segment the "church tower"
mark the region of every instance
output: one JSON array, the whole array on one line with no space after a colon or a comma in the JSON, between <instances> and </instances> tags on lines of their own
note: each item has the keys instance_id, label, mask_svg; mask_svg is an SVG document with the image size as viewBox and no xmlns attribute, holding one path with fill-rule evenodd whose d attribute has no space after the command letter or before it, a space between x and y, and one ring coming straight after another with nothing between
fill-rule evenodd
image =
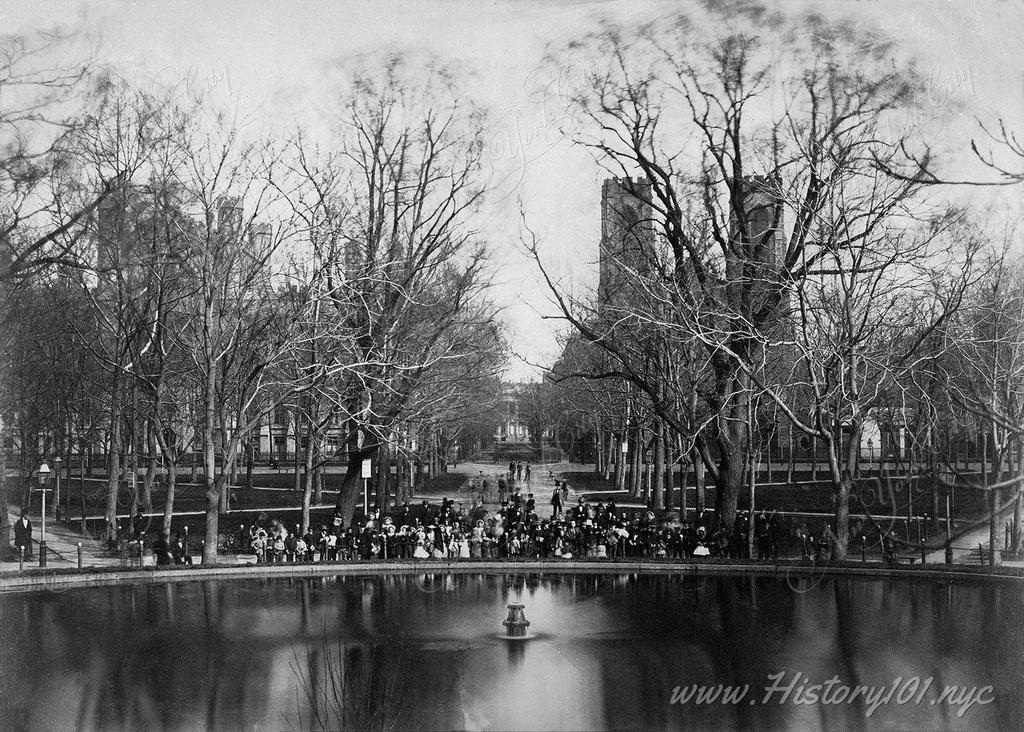
<instances>
[{"instance_id":1,"label":"church tower","mask_svg":"<svg viewBox=\"0 0 1024 732\"><path fill-rule=\"evenodd\" d=\"M654 225L650 183L640 178L611 178L604 181L602 187L601 218L602 225L599 264L598 311L603 315L622 307L630 300L630 293L638 290L637 276L647 276L653 269L654 243Z\"/></svg>"},{"instance_id":2,"label":"church tower","mask_svg":"<svg viewBox=\"0 0 1024 732\"><path fill-rule=\"evenodd\" d=\"M761 310L777 310L777 315L770 320L779 321L787 314L789 305L787 283L780 281L780 268L783 262L786 244L783 229L783 202L779 193L779 180L766 176L750 176L743 179L742 204L745 215L744 226L740 226L735 210L730 212L730 227L733 246L744 253L741 263L744 271L727 273L727 278L735 282L740 277L750 289L748 299L753 317ZM774 305L776 297L780 300L779 306Z\"/></svg>"}]
</instances>

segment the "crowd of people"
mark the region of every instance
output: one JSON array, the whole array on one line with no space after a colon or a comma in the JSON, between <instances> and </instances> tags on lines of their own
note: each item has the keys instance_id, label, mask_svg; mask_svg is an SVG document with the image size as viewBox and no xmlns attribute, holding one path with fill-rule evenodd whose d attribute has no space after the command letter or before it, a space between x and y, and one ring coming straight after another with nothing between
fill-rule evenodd
<instances>
[{"instance_id":1,"label":"crowd of people","mask_svg":"<svg viewBox=\"0 0 1024 732\"><path fill-rule=\"evenodd\" d=\"M716 527L710 530L712 516L699 515L692 521L658 521L652 511L621 511L614 501L591 503L580 496L574 506L567 508L568 487L560 483L554 489L543 518L535 495L515 488L495 512L479 506L469 509L446 498L439 505L406 503L401 509L386 516L374 507L366 519L347 529L323 526L302 531L300 526L286 527L281 521L262 518L249 526L239 526L239 538L261 563L320 562L379 559L652 558L724 557L749 558L749 513L740 511L732 528ZM758 559L773 559L779 556L779 529L774 513L761 513L755 525L755 552ZM803 543L805 555L819 560L828 555L828 541L806 532Z\"/></svg>"},{"instance_id":2,"label":"crowd of people","mask_svg":"<svg viewBox=\"0 0 1024 732\"><path fill-rule=\"evenodd\" d=\"M691 520L659 519L652 511L619 508L614 500L590 502L580 495L571 507L569 485L548 472L548 479L554 488L542 507L533 492L531 463L510 462L507 473L496 478L498 507L493 511L489 481L482 474L469 480L471 507L445 498L439 505L423 500L419 505L406 504L387 515L375 507L348 529L323 525L303 530L262 514L252 525L239 524L222 549L254 553L258 563L326 562L378 559L657 558L679 559L697 557L773 560L783 555L819 561L831 559L832 532L826 522L813 531L798 517L762 511L756 516L751 537L751 514L741 509L731 526L719 525L713 512L698 511ZM190 564L197 546L190 546L188 526L180 526L173 539L164 533L150 543L147 538L151 520L139 512L121 523L109 547L139 560L150 545L157 565ZM893 530L877 532L883 560L898 563L903 545ZM32 553L31 524L24 513L14 527L14 545L29 559ZM866 552L869 529L858 522L851 535L851 551Z\"/></svg>"},{"instance_id":3,"label":"crowd of people","mask_svg":"<svg viewBox=\"0 0 1024 732\"><path fill-rule=\"evenodd\" d=\"M731 526L718 525L714 513L699 512L690 520L659 519L653 512L633 508L621 510L613 500L590 502L580 495L571 507L569 484L548 473L554 488L542 507L531 489L532 465L512 462L506 474L497 478L499 508L487 510L484 500L490 489L483 474L470 480L471 508L446 498L439 505L423 500L419 505L406 504L387 515L376 507L349 528L288 525L263 513L252 525L239 524L228 543L234 550L254 553L258 563L326 562L378 559L665 558L713 557L768 560L779 558L781 543L786 554L819 561L830 557L831 543L827 525L816 533L772 511L757 514L751 543L749 512L740 510ZM185 564L193 561L187 526L182 526L173 539L164 534L151 545L157 564ZM140 513L119 526L118 542L141 555L150 521Z\"/></svg>"}]
</instances>

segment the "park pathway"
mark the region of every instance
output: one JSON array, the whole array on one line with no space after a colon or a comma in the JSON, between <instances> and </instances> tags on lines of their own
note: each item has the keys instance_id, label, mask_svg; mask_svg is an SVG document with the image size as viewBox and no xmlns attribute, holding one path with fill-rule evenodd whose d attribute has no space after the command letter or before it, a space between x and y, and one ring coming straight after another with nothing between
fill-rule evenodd
<instances>
[{"instance_id":1,"label":"park pathway","mask_svg":"<svg viewBox=\"0 0 1024 732\"><path fill-rule=\"evenodd\" d=\"M104 543L99 540L83 536L77 528L77 522L66 524L48 516L46 524L47 566L57 568L72 568L78 566L78 551L81 544L83 559L83 566L117 566L121 563L119 557L105 548ZM24 561L26 568L39 566L39 539L42 522L40 513L30 513L29 518L32 524L33 539L32 544L32 559ZM20 518L20 510L8 510L8 519L12 528L12 538L14 525ZM17 568L17 557L13 563L7 562L0 564L0 571L6 571Z\"/></svg>"},{"instance_id":2,"label":"park pathway","mask_svg":"<svg viewBox=\"0 0 1024 732\"><path fill-rule=\"evenodd\" d=\"M500 507L497 486L498 478L507 476L507 464L464 462L451 471L465 476L457 491L447 496L457 503L462 502L467 508L473 505L473 501L479 498L479 487L475 491L471 485L471 481L476 478L478 486L483 479L489 483L489 493L482 505L489 512L497 511ZM565 472L582 469L579 465L563 462L555 464L533 466L530 481L520 480L516 484L524 498L530 493L534 494L538 514L542 519L550 516L550 501L554 487L554 479ZM417 501L424 500L437 501L440 497L436 493L426 494L416 493L413 498ZM574 490L570 484L569 496L567 506L574 505L580 493Z\"/></svg>"}]
</instances>

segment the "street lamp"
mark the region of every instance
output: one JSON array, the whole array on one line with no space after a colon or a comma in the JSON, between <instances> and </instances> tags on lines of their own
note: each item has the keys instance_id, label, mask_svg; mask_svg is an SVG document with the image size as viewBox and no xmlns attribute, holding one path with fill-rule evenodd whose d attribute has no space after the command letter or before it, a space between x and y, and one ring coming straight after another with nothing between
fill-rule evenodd
<instances>
[{"instance_id":1,"label":"street lamp","mask_svg":"<svg viewBox=\"0 0 1024 732\"><path fill-rule=\"evenodd\" d=\"M55 486L54 508L55 516L55 521L60 521L60 488L61 466L62 460L59 454L53 458L54 466L54 472L56 481Z\"/></svg>"},{"instance_id":2,"label":"street lamp","mask_svg":"<svg viewBox=\"0 0 1024 732\"><path fill-rule=\"evenodd\" d=\"M46 485L48 479L51 471L47 464L43 461L38 470L39 489L42 495L42 506L41 533L39 545L39 567L46 567L46 536L45 532L46 524L46 494L47 490Z\"/></svg>"}]
</instances>

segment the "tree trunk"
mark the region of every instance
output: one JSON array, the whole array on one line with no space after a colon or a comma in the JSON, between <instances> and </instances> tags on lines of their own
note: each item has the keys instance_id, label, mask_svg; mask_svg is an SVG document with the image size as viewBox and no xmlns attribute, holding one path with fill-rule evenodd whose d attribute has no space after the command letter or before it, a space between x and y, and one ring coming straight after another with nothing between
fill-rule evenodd
<instances>
[{"instance_id":1,"label":"tree trunk","mask_svg":"<svg viewBox=\"0 0 1024 732\"><path fill-rule=\"evenodd\" d=\"M747 464L746 450L737 449L733 445L723 444L720 440L721 455L718 468L718 475L715 488L715 506L718 525L724 527L731 527L735 521L739 493L744 486L744 480Z\"/></svg>"},{"instance_id":2,"label":"tree trunk","mask_svg":"<svg viewBox=\"0 0 1024 732\"><path fill-rule=\"evenodd\" d=\"M203 430L202 436L204 481L207 501L205 535L202 559L202 563L216 563L218 556L217 540L221 505L221 495L224 481L218 479L216 468L215 437L216 401L216 364L210 362L207 367L204 399Z\"/></svg>"},{"instance_id":3,"label":"tree trunk","mask_svg":"<svg viewBox=\"0 0 1024 732\"><path fill-rule=\"evenodd\" d=\"M634 497L641 498L641 488L642 484L641 480L642 452L642 434L639 428L633 428L630 442L632 443L629 455L630 460L629 473L630 494Z\"/></svg>"},{"instance_id":4,"label":"tree trunk","mask_svg":"<svg viewBox=\"0 0 1024 732\"><path fill-rule=\"evenodd\" d=\"M859 448L863 427L856 419L851 425L848 443L844 444L841 426L837 425L830 439L825 441L829 469L832 481L835 504L835 529L833 557L840 562L847 557L849 529L849 500L856 474L859 455Z\"/></svg>"},{"instance_id":5,"label":"tree trunk","mask_svg":"<svg viewBox=\"0 0 1024 732\"><path fill-rule=\"evenodd\" d=\"M223 486L226 482L226 476L215 476L212 468L208 461L207 466L208 472L207 483L207 501L205 535L202 554L202 564L215 564L218 559L218 542L220 507L219 501Z\"/></svg>"},{"instance_id":6,"label":"tree trunk","mask_svg":"<svg viewBox=\"0 0 1024 732\"><path fill-rule=\"evenodd\" d=\"M793 436L793 427L787 427L788 437L789 453L787 465L787 473L786 482L790 485L793 483L796 454Z\"/></svg>"},{"instance_id":7,"label":"tree trunk","mask_svg":"<svg viewBox=\"0 0 1024 732\"><path fill-rule=\"evenodd\" d=\"M377 452L378 458L376 464L373 478L370 481L367 491L366 507L368 512L375 502L379 502L384 486L389 479L390 469L392 458L390 445L385 445Z\"/></svg>"},{"instance_id":8,"label":"tree trunk","mask_svg":"<svg viewBox=\"0 0 1024 732\"><path fill-rule=\"evenodd\" d=\"M1018 438L1017 461L1017 469L1018 479L1016 489L1016 496L1014 504L1014 514L1012 530L1012 551L1015 557L1020 557L1024 546L1024 495L1024 448L1024 436Z\"/></svg>"},{"instance_id":9,"label":"tree trunk","mask_svg":"<svg viewBox=\"0 0 1024 732\"><path fill-rule=\"evenodd\" d=\"M320 505L323 500L323 489L325 468L319 465L314 469L313 492L313 505ZM321 459L318 454L314 462L319 463Z\"/></svg>"},{"instance_id":10,"label":"tree trunk","mask_svg":"<svg viewBox=\"0 0 1024 732\"><path fill-rule=\"evenodd\" d=\"M89 453L88 460L89 464L88 469L85 462L80 462L79 471L79 495L81 507L81 522L80 529L83 536L87 536L86 508L85 493L86 471L87 469L91 477L92 471L92 453L91 444L88 445ZM85 438L81 439L81 450L85 452L87 444Z\"/></svg>"},{"instance_id":11,"label":"tree trunk","mask_svg":"<svg viewBox=\"0 0 1024 732\"><path fill-rule=\"evenodd\" d=\"M7 493L6 468L6 442L4 438L5 432L2 418L0 418L0 541L2 541L0 548L5 549L11 545L12 539L12 532L8 516L9 508Z\"/></svg>"},{"instance_id":12,"label":"tree trunk","mask_svg":"<svg viewBox=\"0 0 1024 732\"><path fill-rule=\"evenodd\" d=\"M665 433L664 422L659 418L655 418L655 425L656 432L655 439L655 450L653 470L653 486L651 498L651 502L654 509L659 510L666 507L664 486L665 482L665 460L666 456L665 443Z\"/></svg>"},{"instance_id":13,"label":"tree trunk","mask_svg":"<svg viewBox=\"0 0 1024 732\"><path fill-rule=\"evenodd\" d=\"M849 498L853 483L852 476L845 472L835 487L836 509L835 507L836 536L834 541L833 558L838 561L844 561L847 556L847 538L849 534Z\"/></svg>"},{"instance_id":14,"label":"tree trunk","mask_svg":"<svg viewBox=\"0 0 1024 732\"><path fill-rule=\"evenodd\" d=\"M304 476L301 501L301 530L304 535L309 530L311 497L313 493L314 472L313 467L313 441L312 416L305 419L306 439L303 454L303 472Z\"/></svg>"},{"instance_id":15,"label":"tree trunk","mask_svg":"<svg viewBox=\"0 0 1024 732\"><path fill-rule=\"evenodd\" d=\"M143 511L146 513L152 512L152 490L157 472L157 447L152 423L147 422L146 429L146 443L147 447L146 470L140 495L140 503Z\"/></svg>"},{"instance_id":16,"label":"tree trunk","mask_svg":"<svg viewBox=\"0 0 1024 732\"><path fill-rule=\"evenodd\" d=\"M756 478L757 472L755 467L758 461L759 456L752 454L751 459L752 464L748 476L748 488L749 514L747 544L747 558L753 558L756 556L755 547L755 535L756 507L755 503L756 485Z\"/></svg>"},{"instance_id":17,"label":"tree trunk","mask_svg":"<svg viewBox=\"0 0 1024 732\"><path fill-rule=\"evenodd\" d=\"M676 453L675 447L671 439L670 433L666 426L663 435L663 447L666 466L665 470L664 509L669 512L675 507L676 503L674 494L675 490L675 475Z\"/></svg>"},{"instance_id":18,"label":"tree trunk","mask_svg":"<svg viewBox=\"0 0 1024 732\"><path fill-rule=\"evenodd\" d=\"M716 390L720 403L724 405L717 417L717 443L719 450L718 474L716 478L715 497L716 516L718 525L728 529L734 524L739 494L744 488L744 479L749 466L748 445L751 420L749 381L738 369L730 358L715 364Z\"/></svg>"},{"instance_id":19,"label":"tree trunk","mask_svg":"<svg viewBox=\"0 0 1024 732\"><path fill-rule=\"evenodd\" d=\"M251 438L247 440L246 451L246 486L247 490L252 491L253 487L254 453L254 448ZM257 425L257 435L259 430Z\"/></svg>"},{"instance_id":20,"label":"tree trunk","mask_svg":"<svg viewBox=\"0 0 1024 732\"><path fill-rule=\"evenodd\" d=\"M66 474L64 497L65 505L61 515L66 524L70 522L71 510L72 477L72 457L74 449L74 432L73 425L69 424L68 435L64 442L64 462ZM0 443L0 449L2 449L2 443Z\"/></svg>"},{"instance_id":21,"label":"tree trunk","mask_svg":"<svg viewBox=\"0 0 1024 732\"><path fill-rule=\"evenodd\" d=\"M121 414L117 403L119 398L119 390L116 383L112 395L110 426L110 449L108 455L108 481L105 514L104 542L116 542L118 530L116 513L121 474Z\"/></svg>"},{"instance_id":22,"label":"tree trunk","mask_svg":"<svg viewBox=\"0 0 1024 732\"><path fill-rule=\"evenodd\" d=\"M394 485L394 494L404 493L409 496L410 501L415 489L415 480L414 465L412 460L399 453L395 456L396 466L396 471ZM382 511L386 509L390 495L390 490L386 487L389 485L386 481L384 494L378 502Z\"/></svg>"},{"instance_id":23,"label":"tree trunk","mask_svg":"<svg viewBox=\"0 0 1024 732\"><path fill-rule=\"evenodd\" d=\"M300 462L300 452L302 443L301 433L302 435L300 415L296 412L294 416L294 428L295 432L294 439L294 456L293 479L293 491L298 494L302 489L302 482ZM310 438L307 433L306 438L307 444Z\"/></svg>"},{"instance_id":24,"label":"tree trunk","mask_svg":"<svg viewBox=\"0 0 1024 732\"><path fill-rule=\"evenodd\" d=\"M372 459L377 448L364 448L351 446L348 451L348 465L340 486L334 514L334 525L343 528L351 526L357 503L361 501L362 482L361 477L361 468L363 459Z\"/></svg>"},{"instance_id":25,"label":"tree trunk","mask_svg":"<svg viewBox=\"0 0 1024 732\"><path fill-rule=\"evenodd\" d=\"M626 460L629 452L623 452L621 443L628 442L628 433L624 422L620 440L616 440L616 444L613 446L615 457L615 486L617 491L624 491L626 484Z\"/></svg>"},{"instance_id":26,"label":"tree trunk","mask_svg":"<svg viewBox=\"0 0 1024 732\"><path fill-rule=\"evenodd\" d=\"M172 527L175 493L176 487L177 465L176 460L165 458L165 475L166 491L163 517L162 532L164 536L169 536Z\"/></svg>"},{"instance_id":27,"label":"tree trunk","mask_svg":"<svg viewBox=\"0 0 1024 732\"><path fill-rule=\"evenodd\" d=\"M233 484L233 480L236 464L233 460L229 463L227 459L227 444L223 442L221 460L222 462L219 477L223 477L219 498L219 511L221 515L227 514L230 509L230 489Z\"/></svg>"},{"instance_id":28,"label":"tree trunk","mask_svg":"<svg viewBox=\"0 0 1024 732\"><path fill-rule=\"evenodd\" d=\"M691 458L694 464L695 480L695 493L696 511L698 515L706 508L706 488L705 473L706 467L698 449L695 446L691 451Z\"/></svg>"},{"instance_id":29,"label":"tree trunk","mask_svg":"<svg viewBox=\"0 0 1024 732\"><path fill-rule=\"evenodd\" d=\"M23 512L31 510L31 496L29 483L25 478L26 475L31 475L32 469L29 464L29 459L27 453L29 439L26 430L23 426L21 431L21 438L19 452L19 489L20 493L19 502L19 507Z\"/></svg>"},{"instance_id":30,"label":"tree trunk","mask_svg":"<svg viewBox=\"0 0 1024 732\"><path fill-rule=\"evenodd\" d=\"M991 459L991 470L989 463L989 439L988 434L983 432L982 437L983 441L982 452L982 481L987 493L989 518L989 548L993 558L998 545L998 525L997 520L998 490L988 488L991 483L999 483L999 471L997 467L1000 461L997 449L992 451L996 453Z\"/></svg>"},{"instance_id":31,"label":"tree trunk","mask_svg":"<svg viewBox=\"0 0 1024 732\"><path fill-rule=\"evenodd\" d=\"M690 460L687 458L683 458L681 439L678 446L681 465L679 508L679 517L681 521L686 521L688 509L687 500L687 493L689 477Z\"/></svg>"}]
</instances>

